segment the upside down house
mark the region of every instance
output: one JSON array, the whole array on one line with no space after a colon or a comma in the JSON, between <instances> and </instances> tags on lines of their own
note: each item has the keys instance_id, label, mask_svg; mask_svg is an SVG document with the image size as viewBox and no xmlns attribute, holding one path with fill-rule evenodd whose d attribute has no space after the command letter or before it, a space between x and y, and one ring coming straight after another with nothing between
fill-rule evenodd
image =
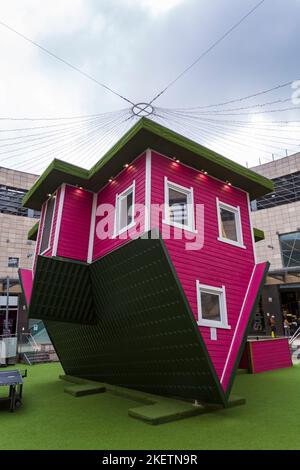
<instances>
[{"instance_id":1,"label":"upside down house","mask_svg":"<svg viewBox=\"0 0 300 470\"><path fill-rule=\"evenodd\" d=\"M179 397L226 406L253 313L268 269L268 263L255 264L255 232L250 221L250 201L273 190L271 181L158 124L143 117L90 171L58 160L53 161L25 196L23 203L25 207L42 211L37 236L37 247L32 271L19 270L27 303L29 317L43 320L66 374L163 395Z\"/></svg>"}]
</instances>

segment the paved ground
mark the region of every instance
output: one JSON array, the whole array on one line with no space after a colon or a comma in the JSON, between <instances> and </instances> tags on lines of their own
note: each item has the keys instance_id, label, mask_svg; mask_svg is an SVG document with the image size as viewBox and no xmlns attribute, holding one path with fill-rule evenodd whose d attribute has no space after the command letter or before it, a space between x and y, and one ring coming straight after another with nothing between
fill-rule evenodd
<instances>
[{"instance_id":1,"label":"paved ground","mask_svg":"<svg viewBox=\"0 0 300 470\"><path fill-rule=\"evenodd\" d=\"M128 417L127 412L136 403L121 397L113 396L108 393L77 398L62 392L65 384L57 378L62 371L59 364L28 366L28 377L25 381L23 407L13 414L0 410L0 449L300 449L299 433L300 423L300 366L273 372L255 375L241 374L237 378L233 392L247 399L247 405L157 426L152 426Z\"/></svg>"}]
</instances>

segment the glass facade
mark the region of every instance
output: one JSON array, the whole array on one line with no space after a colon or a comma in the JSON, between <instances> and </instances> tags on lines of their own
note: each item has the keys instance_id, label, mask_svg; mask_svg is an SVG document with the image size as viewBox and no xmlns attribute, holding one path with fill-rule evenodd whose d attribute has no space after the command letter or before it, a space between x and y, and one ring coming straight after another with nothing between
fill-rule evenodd
<instances>
[{"instance_id":1,"label":"glass facade","mask_svg":"<svg viewBox=\"0 0 300 470\"><path fill-rule=\"evenodd\" d=\"M300 232L294 232L280 235L279 238L283 263L283 266L287 268L296 267L300 267Z\"/></svg>"},{"instance_id":2,"label":"glass facade","mask_svg":"<svg viewBox=\"0 0 300 470\"><path fill-rule=\"evenodd\" d=\"M22 206L22 200L27 191L20 189L15 188L4 185L0 185L0 213L8 214L26 217L39 218L41 212L30 209L28 209Z\"/></svg>"},{"instance_id":3,"label":"glass facade","mask_svg":"<svg viewBox=\"0 0 300 470\"><path fill-rule=\"evenodd\" d=\"M299 201L300 199L300 171L272 179L274 181L275 191L254 201L252 201L251 205L252 211L260 210L294 202Z\"/></svg>"}]
</instances>

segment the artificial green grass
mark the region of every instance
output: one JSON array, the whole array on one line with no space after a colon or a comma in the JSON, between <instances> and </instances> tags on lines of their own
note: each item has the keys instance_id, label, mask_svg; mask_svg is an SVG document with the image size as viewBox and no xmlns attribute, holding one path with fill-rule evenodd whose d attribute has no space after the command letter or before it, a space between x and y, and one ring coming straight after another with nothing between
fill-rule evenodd
<instances>
[{"instance_id":1,"label":"artificial green grass","mask_svg":"<svg viewBox=\"0 0 300 470\"><path fill-rule=\"evenodd\" d=\"M300 449L298 432L300 416L300 366L256 375L241 374L237 377L233 392L247 399L246 405L223 410L153 427L128 416L128 409L136 406L136 402L107 393L76 398L64 392L65 383L57 377L63 372L59 364L47 364L28 367L28 377L25 381L23 406L13 414L4 411L0 411L0 449L163 449Z\"/></svg>"}]
</instances>

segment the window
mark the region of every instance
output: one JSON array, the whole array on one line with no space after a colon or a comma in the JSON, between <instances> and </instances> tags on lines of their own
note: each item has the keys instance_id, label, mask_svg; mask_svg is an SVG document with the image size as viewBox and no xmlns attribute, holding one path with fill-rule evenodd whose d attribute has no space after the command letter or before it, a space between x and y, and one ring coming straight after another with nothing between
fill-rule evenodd
<instances>
[{"instance_id":1,"label":"window","mask_svg":"<svg viewBox=\"0 0 300 470\"><path fill-rule=\"evenodd\" d=\"M219 288L200 284L197 280L197 290L198 312L198 324L202 326L206 326L214 328L219 328L230 329L230 326L228 324L226 302L225 291L225 287Z\"/></svg>"},{"instance_id":2,"label":"window","mask_svg":"<svg viewBox=\"0 0 300 470\"><path fill-rule=\"evenodd\" d=\"M291 232L293 233L284 234L279 236L280 245L282 254L283 266L287 268L294 267L300 267L300 232Z\"/></svg>"},{"instance_id":3,"label":"window","mask_svg":"<svg viewBox=\"0 0 300 470\"><path fill-rule=\"evenodd\" d=\"M42 236L40 248L40 253L42 254L49 249L51 232L52 230L52 224L55 205L56 197L55 193L47 202L46 205L46 211L44 219Z\"/></svg>"},{"instance_id":4,"label":"window","mask_svg":"<svg viewBox=\"0 0 300 470\"><path fill-rule=\"evenodd\" d=\"M194 222L194 213L193 192L193 188L186 188L174 183L172 183L165 177L165 210L164 223L171 225L175 227L192 231L195 231Z\"/></svg>"},{"instance_id":5,"label":"window","mask_svg":"<svg viewBox=\"0 0 300 470\"><path fill-rule=\"evenodd\" d=\"M219 228L219 235L218 240L235 245L244 248L246 247L243 244L242 224L241 223L240 208L236 207L220 202L218 198L217 199L218 222Z\"/></svg>"},{"instance_id":6,"label":"window","mask_svg":"<svg viewBox=\"0 0 300 470\"><path fill-rule=\"evenodd\" d=\"M19 216L39 218L41 212L29 209L22 206L22 200L27 191L25 190L7 186L5 185L0 185L0 213L9 214Z\"/></svg>"},{"instance_id":7,"label":"window","mask_svg":"<svg viewBox=\"0 0 300 470\"><path fill-rule=\"evenodd\" d=\"M120 194L117 194L116 198L115 217L115 236L116 236L126 231L130 228L134 226L135 223L134 218L134 211L135 189L135 180L132 185Z\"/></svg>"},{"instance_id":8,"label":"window","mask_svg":"<svg viewBox=\"0 0 300 470\"><path fill-rule=\"evenodd\" d=\"M274 186L274 192L258 198L256 202L256 206L252 206L252 210L258 210L265 209L281 205L292 203L300 200L300 171L286 175L282 176L272 179Z\"/></svg>"},{"instance_id":9,"label":"window","mask_svg":"<svg viewBox=\"0 0 300 470\"><path fill-rule=\"evenodd\" d=\"M14 268L18 268L19 266L19 258L15 257L9 257L8 260L8 267Z\"/></svg>"}]
</instances>

